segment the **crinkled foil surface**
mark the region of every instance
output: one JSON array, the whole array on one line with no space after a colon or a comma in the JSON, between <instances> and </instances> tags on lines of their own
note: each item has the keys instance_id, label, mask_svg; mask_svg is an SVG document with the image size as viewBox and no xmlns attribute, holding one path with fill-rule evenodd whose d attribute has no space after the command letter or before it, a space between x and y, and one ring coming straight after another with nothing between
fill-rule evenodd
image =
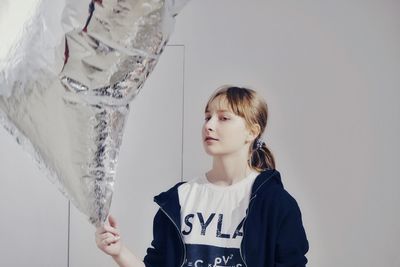
<instances>
[{"instance_id":1,"label":"crinkled foil surface","mask_svg":"<svg viewBox=\"0 0 400 267\"><path fill-rule=\"evenodd\" d=\"M87 215L91 223L98 226L105 222L111 203L118 159L125 124L129 111L129 105L142 88L146 79L153 70L174 28L175 17L187 1L159 0L98 0L94 1L74 0L3 0L0 12L0 60L0 122L35 159L51 180L68 199L82 212Z\"/></svg>"}]
</instances>

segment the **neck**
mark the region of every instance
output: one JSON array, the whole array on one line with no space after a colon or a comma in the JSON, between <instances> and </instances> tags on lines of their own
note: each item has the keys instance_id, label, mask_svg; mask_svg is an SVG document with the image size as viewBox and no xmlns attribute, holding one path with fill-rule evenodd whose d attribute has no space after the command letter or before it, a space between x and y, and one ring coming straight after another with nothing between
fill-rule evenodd
<instances>
[{"instance_id":1,"label":"neck","mask_svg":"<svg viewBox=\"0 0 400 267\"><path fill-rule=\"evenodd\" d=\"M213 166L211 170L206 173L208 180L213 183L219 185L231 185L238 182L246 177L251 173L252 169L249 165L247 161L247 150L246 153L241 153L238 155L232 154L220 156L215 156L213 159Z\"/></svg>"}]
</instances>

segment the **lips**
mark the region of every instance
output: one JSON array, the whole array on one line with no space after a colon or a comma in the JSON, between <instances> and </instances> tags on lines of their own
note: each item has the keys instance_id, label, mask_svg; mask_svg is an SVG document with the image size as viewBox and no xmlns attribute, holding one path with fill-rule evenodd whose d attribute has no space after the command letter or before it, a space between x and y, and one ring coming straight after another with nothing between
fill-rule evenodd
<instances>
[{"instance_id":1,"label":"lips","mask_svg":"<svg viewBox=\"0 0 400 267\"><path fill-rule=\"evenodd\" d=\"M211 137L207 137L206 136L205 141L210 140L219 140Z\"/></svg>"}]
</instances>

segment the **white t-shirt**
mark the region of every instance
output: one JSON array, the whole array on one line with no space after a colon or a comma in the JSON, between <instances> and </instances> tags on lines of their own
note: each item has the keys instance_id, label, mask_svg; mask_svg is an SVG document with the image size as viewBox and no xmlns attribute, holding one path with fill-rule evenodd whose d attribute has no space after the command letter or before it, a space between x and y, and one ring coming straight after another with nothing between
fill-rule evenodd
<instances>
[{"instance_id":1,"label":"white t-shirt","mask_svg":"<svg viewBox=\"0 0 400 267\"><path fill-rule=\"evenodd\" d=\"M186 248L186 262L184 266L197 267L226 266L233 267L239 267L244 266L239 250L243 234L243 223L249 203L252 185L259 172L252 171L247 177L229 186L222 186L213 184L209 182L205 174L199 177L185 183L178 187L179 200L181 207L181 230Z\"/></svg>"}]
</instances>

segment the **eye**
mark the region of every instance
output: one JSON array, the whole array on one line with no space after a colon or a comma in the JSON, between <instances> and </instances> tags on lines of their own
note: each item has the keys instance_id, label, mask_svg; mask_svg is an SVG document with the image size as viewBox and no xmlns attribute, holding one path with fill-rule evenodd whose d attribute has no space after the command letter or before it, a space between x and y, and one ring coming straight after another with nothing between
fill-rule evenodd
<instances>
[{"instance_id":1,"label":"eye","mask_svg":"<svg viewBox=\"0 0 400 267\"><path fill-rule=\"evenodd\" d=\"M219 117L220 120L225 121L230 119L230 118L223 116L224 117ZM211 117L210 116L206 116L205 119L205 121L209 120Z\"/></svg>"}]
</instances>

